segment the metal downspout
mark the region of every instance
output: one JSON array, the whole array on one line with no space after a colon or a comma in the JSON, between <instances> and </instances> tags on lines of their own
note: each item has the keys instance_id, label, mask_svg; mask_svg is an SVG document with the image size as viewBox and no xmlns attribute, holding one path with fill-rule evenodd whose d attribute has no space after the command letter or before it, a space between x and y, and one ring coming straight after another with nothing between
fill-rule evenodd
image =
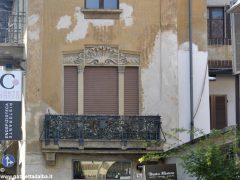
<instances>
[{"instance_id":1,"label":"metal downspout","mask_svg":"<svg viewBox=\"0 0 240 180\"><path fill-rule=\"evenodd\" d=\"M189 13L189 31L189 56L190 64L189 68L190 76L190 140L191 142L194 138L194 126L193 109L193 61L192 44L192 0L189 0L189 9L188 7Z\"/></svg>"}]
</instances>

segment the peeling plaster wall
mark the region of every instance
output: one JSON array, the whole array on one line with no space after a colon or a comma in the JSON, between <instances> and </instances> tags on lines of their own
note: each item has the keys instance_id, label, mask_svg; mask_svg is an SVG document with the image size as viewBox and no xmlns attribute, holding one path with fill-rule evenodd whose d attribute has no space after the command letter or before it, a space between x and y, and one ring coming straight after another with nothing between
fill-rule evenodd
<instances>
[{"instance_id":1,"label":"peeling plaster wall","mask_svg":"<svg viewBox=\"0 0 240 180\"><path fill-rule=\"evenodd\" d=\"M98 44L119 45L120 50L134 51L139 52L141 57L141 64L143 69L147 68L151 60L149 58L153 50L155 39L160 29L160 16L155 16L160 14L160 1L155 1L147 2L140 0L143 2L134 3L129 0L121 1L120 7L121 5L123 8L123 14L118 20L110 19L84 19L84 15L80 8L84 7L83 1L72 1L66 5L64 0L51 0L53 1L44 2L44 13L43 26L48 28L43 29L44 36L43 39L43 54L42 69L44 69L44 73L42 76L42 90L43 100L59 113L63 112L62 105L63 98L62 95L62 53L70 51L78 51L84 48L84 45L89 44ZM58 9L55 8L57 2L58 6ZM151 7L159 7L154 9ZM71 24L70 21L69 15L71 18Z\"/></svg>"},{"instance_id":2,"label":"peeling plaster wall","mask_svg":"<svg viewBox=\"0 0 240 180\"><path fill-rule=\"evenodd\" d=\"M162 116L162 120L164 132L171 134L172 134L172 129L174 129L178 128L179 118L179 106L178 85L179 87L178 80L178 68L179 70L178 56L177 52L178 50L177 35L175 32L171 31L166 31L161 34L161 85L160 90L161 88L160 101L160 115ZM170 139L168 136L168 139L165 145L165 148L176 146L174 144L176 143L176 139ZM178 137L178 134L175 135Z\"/></svg>"},{"instance_id":3,"label":"peeling plaster wall","mask_svg":"<svg viewBox=\"0 0 240 180\"><path fill-rule=\"evenodd\" d=\"M71 26L72 22L71 20L71 16L66 15L61 17L60 18L56 27L58 30L63 29L67 29Z\"/></svg>"},{"instance_id":4,"label":"peeling plaster wall","mask_svg":"<svg viewBox=\"0 0 240 180\"><path fill-rule=\"evenodd\" d=\"M120 14L120 20L123 21L124 21L125 26L132 26L134 22L133 21L132 12L133 14L133 7L125 3L120 3L120 9L124 10L122 11L124 12Z\"/></svg>"},{"instance_id":5,"label":"peeling plaster wall","mask_svg":"<svg viewBox=\"0 0 240 180\"><path fill-rule=\"evenodd\" d=\"M75 52L83 49L86 44L95 44L118 45L120 50L134 51L139 53L141 58L140 93L141 115L161 115L163 124L163 130L171 134L171 129L178 128L188 122L187 114L189 107L186 102L189 95L189 91L185 75L189 72L186 62L188 51L178 45L187 42L186 35L188 31L186 24L187 20L187 15L181 12L185 10L187 5L187 1L177 0L139 0L135 1L129 0L121 0L120 8L124 11L117 20L109 19L84 19L84 15L80 9L84 7L83 0L62 0L53 0L49 1L39 0L31 0L29 3L29 26L28 46L31 50L28 55L27 90L28 91L26 112L27 120L27 173L34 174L38 168L40 172L46 173L51 172L55 174L57 178L61 176L55 170L64 168L62 166L50 167L45 166L39 140L42 130L44 114L50 109L56 113L63 113L62 103L63 101L63 69L62 64L63 56L63 52ZM201 14L197 10L197 15L193 22L201 22L194 26L197 30L193 37L200 42L196 45L200 47L194 55L196 61L195 66L201 66L196 70L195 85L199 88L198 82L205 77L203 66L206 64L206 48L205 29L206 23L203 23L204 17L202 16L205 12L200 8ZM207 123L209 112L206 108L208 107L208 99L207 94L208 88L206 84L203 99L200 104L199 112L196 117L196 125L201 128L208 129ZM64 157L70 161L71 156L57 155L57 161L64 161ZM70 171L69 168L61 178L68 179ZM197 102L200 92L196 91L195 103ZM166 144L170 145L176 141L169 139ZM196 6L202 3L205 5L204 0L198 0ZM34 157L39 158L39 161L33 161ZM203 114L207 117L201 121Z\"/></svg>"},{"instance_id":6,"label":"peeling plaster wall","mask_svg":"<svg viewBox=\"0 0 240 180\"><path fill-rule=\"evenodd\" d=\"M29 17L28 18L28 27L29 31L28 32L28 36L30 40L35 40L35 41L39 40L40 27L39 24L39 16L38 14L34 14Z\"/></svg>"},{"instance_id":7,"label":"peeling plaster wall","mask_svg":"<svg viewBox=\"0 0 240 180\"><path fill-rule=\"evenodd\" d=\"M161 68L160 64L161 64L160 54L161 49L160 48L161 39L160 38L161 35L160 32L156 36L153 50L149 58L151 59L151 63L147 69L142 69L141 76L142 85L143 93L143 99L142 106L143 112L142 110L142 115L151 115L149 114L156 115L160 115L160 104L161 78L160 73L161 75ZM156 75L158 74L159 76Z\"/></svg>"}]
</instances>

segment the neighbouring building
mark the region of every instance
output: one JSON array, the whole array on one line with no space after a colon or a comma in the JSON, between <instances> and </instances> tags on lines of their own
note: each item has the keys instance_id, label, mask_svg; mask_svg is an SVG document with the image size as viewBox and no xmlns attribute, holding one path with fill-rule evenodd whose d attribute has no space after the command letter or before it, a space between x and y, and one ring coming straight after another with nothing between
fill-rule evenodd
<instances>
[{"instance_id":1,"label":"neighbouring building","mask_svg":"<svg viewBox=\"0 0 240 180\"><path fill-rule=\"evenodd\" d=\"M231 9L227 12L230 13L231 13L232 27L232 35L233 39L232 43L233 57L233 71L236 81L236 123L239 127L240 122L239 115L239 92L239 74L240 70L239 61L239 52L238 54L240 47L239 48L240 42L240 37L239 32L240 23L239 25L240 19L240 1L238 0L233 0L232 3Z\"/></svg>"},{"instance_id":2,"label":"neighbouring building","mask_svg":"<svg viewBox=\"0 0 240 180\"><path fill-rule=\"evenodd\" d=\"M38 174L53 175L53 179L59 180L74 179L144 179L144 175L137 168L138 158L149 152L159 152L190 140L190 134L177 132L176 136L181 142L166 135L174 133L172 129L180 128L191 129L190 111L189 32L188 0L182 0L88 0L29 0L28 5L28 20L26 92L26 174ZM206 18L207 13L205 0L195 0L193 6L192 27L193 31L193 107L194 127L202 130L206 134L210 132L208 67L207 24ZM179 171L180 178L183 171Z\"/></svg>"},{"instance_id":3,"label":"neighbouring building","mask_svg":"<svg viewBox=\"0 0 240 180\"><path fill-rule=\"evenodd\" d=\"M26 50L24 43L24 36L26 32L26 28L25 24L26 20L26 7L25 0L1 0L0 3L0 69L7 71L16 70L23 71L25 70ZM24 165L25 161L23 157L24 155L24 151L23 147L24 141L7 141L3 140L5 141L1 141L0 148L0 154L12 154L15 158L17 162L12 168L5 168L4 174L14 175L22 172ZM23 156L20 156L20 151L22 152ZM3 123L3 119L1 119L1 123ZM2 164L0 167L3 168Z\"/></svg>"},{"instance_id":4,"label":"neighbouring building","mask_svg":"<svg viewBox=\"0 0 240 180\"><path fill-rule=\"evenodd\" d=\"M208 56L209 72L210 80L209 78L210 109L211 129L222 129L227 127L236 125L236 112L235 79L232 68L232 51L231 24L231 20L230 15L227 11L230 7L231 0L207 0L207 10L208 32Z\"/></svg>"}]
</instances>

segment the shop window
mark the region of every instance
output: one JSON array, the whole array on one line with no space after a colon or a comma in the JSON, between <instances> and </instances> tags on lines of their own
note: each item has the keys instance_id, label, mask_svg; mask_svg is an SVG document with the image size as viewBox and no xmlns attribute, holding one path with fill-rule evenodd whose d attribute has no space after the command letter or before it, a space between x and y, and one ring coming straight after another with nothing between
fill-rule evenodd
<instances>
[{"instance_id":1,"label":"shop window","mask_svg":"<svg viewBox=\"0 0 240 180\"><path fill-rule=\"evenodd\" d=\"M131 180L131 162L129 161L84 161L74 160L73 163L73 179L85 179L108 180L120 179Z\"/></svg>"}]
</instances>

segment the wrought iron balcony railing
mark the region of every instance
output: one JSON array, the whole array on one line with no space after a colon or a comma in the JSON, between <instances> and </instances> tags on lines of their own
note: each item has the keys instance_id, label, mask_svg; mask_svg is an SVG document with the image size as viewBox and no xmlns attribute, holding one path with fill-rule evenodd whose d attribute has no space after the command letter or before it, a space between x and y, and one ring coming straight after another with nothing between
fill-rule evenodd
<instances>
[{"instance_id":1,"label":"wrought iron balcony railing","mask_svg":"<svg viewBox=\"0 0 240 180\"><path fill-rule=\"evenodd\" d=\"M231 39L229 38L212 38L208 37L208 45L211 46L220 46L227 45L231 45Z\"/></svg>"},{"instance_id":2,"label":"wrought iron balcony railing","mask_svg":"<svg viewBox=\"0 0 240 180\"><path fill-rule=\"evenodd\" d=\"M160 116L96 116L74 115L45 115L44 124L44 130L42 139L45 141L45 146L52 140L56 145L61 140L78 140L80 144L87 140L116 140L120 141L125 142L133 140L142 140L146 141L149 140L160 141L162 132L161 125Z\"/></svg>"},{"instance_id":3,"label":"wrought iron balcony railing","mask_svg":"<svg viewBox=\"0 0 240 180\"><path fill-rule=\"evenodd\" d=\"M18 12L4 11L0 11L0 43L7 43L22 44L23 42L24 33L25 27L25 16L26 16L24 12Z\"/></svg>"}]
</instances>

